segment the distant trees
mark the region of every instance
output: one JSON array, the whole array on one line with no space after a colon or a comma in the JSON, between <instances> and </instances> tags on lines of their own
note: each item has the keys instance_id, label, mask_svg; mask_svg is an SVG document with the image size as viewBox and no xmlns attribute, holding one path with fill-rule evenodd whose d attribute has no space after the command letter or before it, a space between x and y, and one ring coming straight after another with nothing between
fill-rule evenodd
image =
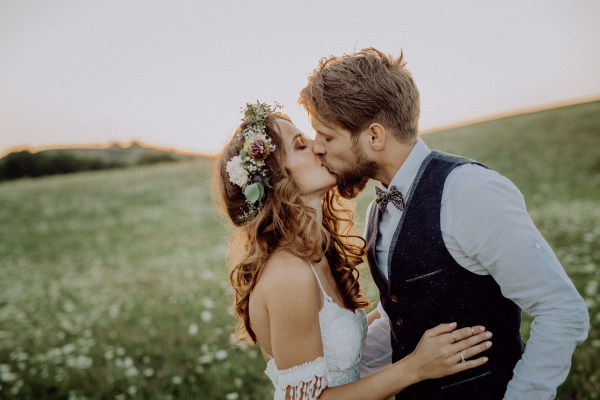
<instances>
[{"instance_id":1,"label":"distant trees","mask_svg":"<svg viewBox=\"0 0 600 400\"><path fill-rule=\"evenodd\" d=\"M137 160L137 165L145 165L158 163L165 162L174 162L180 160L180 159L169 153L145 153Z\"/></svg>"},{"instance_id":2,"label":"distant trees","mask_svg":"<svg viewBox=\"0 0 600 400\"><path fill-rule=\"evenodd\" d=\"M0 160L0 181L12 180L27 177L37 177L51 175L119 168L130 166L124 162L116 161L106 161L100 158L94 158L77 156L66 151L53 154L45 154L44 152L32 153L30 151L24 150L25 151L15 152L9 154ZM166 152L164 153L152 153L142 154L134 165L144 165L157 163L178 161L180 158Z\"/></svg>"}]
</instances>

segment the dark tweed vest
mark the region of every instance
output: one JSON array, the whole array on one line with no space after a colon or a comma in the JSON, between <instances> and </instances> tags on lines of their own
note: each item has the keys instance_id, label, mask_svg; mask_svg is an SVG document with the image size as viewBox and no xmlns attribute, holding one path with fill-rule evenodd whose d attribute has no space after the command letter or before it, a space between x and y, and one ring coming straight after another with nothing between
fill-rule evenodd
<instances>
[{"instance_id":1,"label":"dark tweed vest","mask_svg":"<svg viewBox=\"0 0 600 400\"><path fill-rule=\"evenodd\" d=\"M388 263L389 282L383 275L377 265L375 249L380 211L374 203L369 216L367 235L368 260L372 276L380 291L381 303L390 318L393 363L413 352L424 332L442 323L457 322L459 328L478 325L482 325L494 333L492 348L477 356L487 356L490 360L482 366L440 379L424 381L409 387L397 395L396 399L418 399L422 400L447 399L502 399L514 368L525 348L520 335L521 309L503 296L498 285L491 276L482 276L469 272L458 264L449 253L443 241L440 226L440 209L444 184L449 173L458 166L468 163L475 163L487 167L472 160L444 153L433 151L423 162L410 191L402 217L394 234L390 248Z\"/></svg>"}]
</instances>

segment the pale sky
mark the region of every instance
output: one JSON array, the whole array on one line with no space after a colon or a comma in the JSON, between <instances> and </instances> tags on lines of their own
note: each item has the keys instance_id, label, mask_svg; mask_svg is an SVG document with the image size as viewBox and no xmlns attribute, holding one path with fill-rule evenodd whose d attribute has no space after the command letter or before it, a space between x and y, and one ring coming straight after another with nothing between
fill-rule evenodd
<instances>
[{"instance_id":1,"label":"pale sky","mask_svg":"<svg viewBox=\"0 0 600 400\"><path fill-rule=\"evenodd\" d=\"M186 151L217 153L240 120L240 108L248 102L279 102L300 128L313 137L307 116L297 104L298 94L321 57L346 53L369 46L396 55L402 48L421 93L421 130L521 109L600 95L600 2L596 0L468 1L419 0L409 1L209 1L150 1L146 0L48 1L0 0L0 156L9 148L101 143L136 139L152 145L171 147Z\"/></svg>"}]
</instances>

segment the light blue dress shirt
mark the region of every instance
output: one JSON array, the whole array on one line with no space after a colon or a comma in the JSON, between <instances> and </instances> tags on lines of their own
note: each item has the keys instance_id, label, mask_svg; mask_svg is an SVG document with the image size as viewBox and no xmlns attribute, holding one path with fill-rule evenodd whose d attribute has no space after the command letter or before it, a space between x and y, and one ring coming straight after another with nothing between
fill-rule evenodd
<instances>
[{"instance_id":1,"label":"light blue dress shirt","mask_svg":"<svg viewBox=\"0 0 600 400\"><path fill-rule=\"evenodd\" d=\"M527 212L522 194L511 181L494 171L471 164L456 167L448 176L443 191L440 218L442 236L448 250L457 263L472 273L492 276L500 286L502 294L534 317L525 353L515 367L513 378L509 383L504 400L549 400L555 398L557 387L565 380L571 365L571 357L575 347L586 339L589 327L589 318L586 305L547 243L533 223ZM378 309L382 317L371 324L361 363L361 376L366 376L390 364L392 352L390 338L389 319L380 304ZM376 255L379 266L386 277L389 249L393 235L402 213L390 203L381 217L376 245ZM431 151L420 138L391 182L406 198L421 164Z\"/></svg>"}]
</instances>

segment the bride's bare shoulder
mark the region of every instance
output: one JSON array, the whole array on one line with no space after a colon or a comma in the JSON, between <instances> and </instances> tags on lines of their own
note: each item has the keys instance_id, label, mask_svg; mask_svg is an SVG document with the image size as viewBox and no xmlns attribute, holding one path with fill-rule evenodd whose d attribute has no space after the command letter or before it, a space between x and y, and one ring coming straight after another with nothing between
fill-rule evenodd
<instances>
[{"instance_id":1,"label":"bride's bare shoulder","mask_svg":"<svg viewBox=\"0 0 600 400\"><path fill-rule=\"evenodd\" d=\"M315 299L319 303L319 288L313 271L308 261L302 259L286 251L278 251L271 256L266 263L257 284L257 288L260 288L265 300L279 301L292 298Z\"/></svg>"}]
</instances>

